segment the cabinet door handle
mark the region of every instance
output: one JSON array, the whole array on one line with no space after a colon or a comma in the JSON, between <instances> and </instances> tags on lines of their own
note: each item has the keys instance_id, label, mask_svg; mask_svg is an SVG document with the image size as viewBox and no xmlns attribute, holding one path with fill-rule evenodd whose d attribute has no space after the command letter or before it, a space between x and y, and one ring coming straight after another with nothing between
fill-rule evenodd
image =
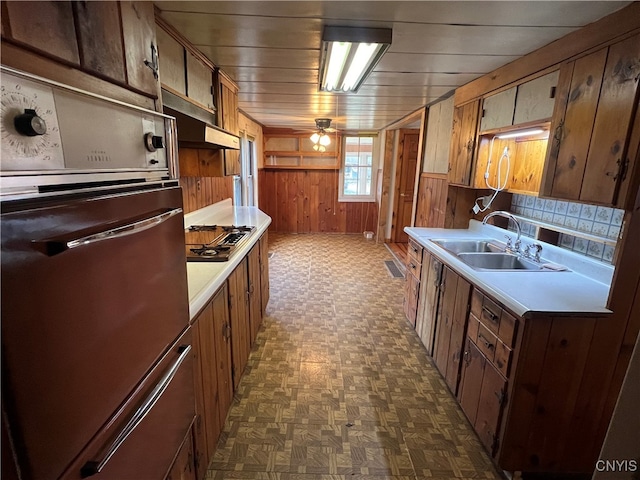
<instances>
[{"instance_id":1,"label":"cabinet door handle","mask_svg":"<svg viewBox=\"0 0 640 480\"><path fill-rule=\"evenodd\" d=\"M468 350L465 350L463 356L463 358L467 367L469 366L470 362L470 355Z\"/></svg>"},{"instance_id":2,"label":"cabinet door handle","mask_svg":"<svg viewBox=\"0 0 640 480\"><path fill-rule=\"evenodd\" d=\"M499 316L491 311L490 309L484 306L482 308L483 312L485 312L489 318L489 320L496 324L498 324Z\"/></svg>"},{"instance_id":3,"label":"cabinet door handle","mask_svg":"<svg viewBox=\"0 0 640 480\"><path fill-rule=\"evenodd\" d=\"M184 345L179 348L180 355L162 377L142 404L134 413L127 423L108 448L102 459L94 461L89 461L81 468L81 478L86 478L101 472L106 465L126 439L138 426L155 405L164 393L175 376L179 368L191 351L191 345Z\"/></svg>"},{"instance_id":4,"label":"cabinet door handle","mask_svg":"<svg viewBox=\"0 0 640 480\"><path fill-rule=\"evenodd\" d=\"M416 267L412 262L411 264L410 262L409 267L415 270L416 268Z\"/></svg>"},{"instance_id":5,"label":"cabinet door handle","mask_svg":"<svg viewBox=\"0 0 640 480\"><path fill-rule=\"evenodd\" d=\"M493 344L486 339L481 333L478 333L478 339L480 339L489 350L493 350L495 348Z\"/></svg>"}]
</instances>

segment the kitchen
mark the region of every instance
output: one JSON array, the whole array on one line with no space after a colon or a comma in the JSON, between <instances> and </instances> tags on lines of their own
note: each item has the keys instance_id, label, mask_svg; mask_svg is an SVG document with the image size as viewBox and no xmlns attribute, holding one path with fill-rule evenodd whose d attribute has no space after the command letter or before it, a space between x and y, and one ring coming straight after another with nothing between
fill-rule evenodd
<instances>
[{"instance_id":1,"label":"kitchen","mask_svg":"<svg viewBox=\"0 0 640 480\"><path fill-rule=\"evenodd\" d=\"M189 262L178 274L189 278L189 291L176 294L188 304L184 328L177 324L145 362L162 371L163 354L182 334L192 332L193 359L176 350L205 386L195 386L195 422L173 439L175 456L187 464L195 455L211 458L250 352L261 339L259 332L274 279L268 280L269 229L277 246L280 233L374 233L379 242L390 241L408 253L407 266L420 264L423 272L407 273L405 312L421 343L430 355L434 340L424 341L427 266L435 258L468 283L475 273L448 253L423 238L436 238L424 228L466 229L475 216L472 207L484 208L494 192L493 210L510 210L524 225L523 243L543 243L542 258L563 263L550 256L556 245L571 246L575 254L584 239L600 269L609 270L611 288L597 309L577 314L586 320L576 327L574 338L595 338L591 347L580 343L579 356L556 368L566 378L543 371L553 389L572 376L571 364L591 381L573 382L567 401L532 405L556 409L542 423L558 418L557 437L585 440L591 445L565 462L552 455L535 463L524 444L507 458L502 445L484 446L509 472L585 473L598 458L622 461L637 458L637 452L620 448L635 444L617 429L634 419L633 410L623 409L635 397L631 358L638 334L638 259L633 240L638 238L638 3L587 2L578 12L545 28L522 28L540 22L534 3L487 4L481 18L447 16L442 3L421 2L409 8L382 2L359 23L363 4L292 2L288 6L252 2L2 2L2 65L62 84L53 86L57 107L66 85L146 110L143 121L155 123L141 157L159 161L164 169L149 180L173 189L179 181L183 197L145 210L157 215L172 212L181 202L185 227L202 224L256 227L226 262ZM357 94L317 93L322 28L326 25L394 27L392 45ZM447 51L411 51L409 46L429 30L416 30L411 37L404 28L420 15L420 28L432 25L449 41L461 24L499 31L506 37L489 43L495 50L483 70L472 61L482 60L480 49L466 57L469 71L440 69L446 79L420 69L420 55L430 55L430 63L448 60ZM25 460L24 444L39 437L16 431L5 380L20 356L6 358L8 298L5 259L9 258L3 239L3 476L15 457L17 478L38 478L36 464ZM534 385L516 377L524 369L523 335L535 335L525 311L519 311L486 283L466 299L473 314L475 297L504 315L518 316L513 339L494 333L511 353L511 370L501 373L509 385ZM341 177L341 149L348 150L338 138L374 138L371 163L352 165L373 179L362 196L348 203L341 187L353 179ZM560 229L552 221L542 221L550 211L535 206L538 195L553 201L553 216L621 228L612 217L622 211L625 225L612 240L607 234L586 236L578 228ZM555 92L551 107L534 118L517 121L524 92L548 80L542 90ZM499 153L512 151L513 174L501 194L487 187L485 173L500 178ZM560 213L562 203L610 208L608 222ZM96 451L75 449L53 477L72 478L62 471ZM534 133L522 141L497 137L533 126L542 126L549 139ZM44 237L55 260L75 251L72 247L58 254L60 231ZM453 401L459 400L465 374L458 358L455 384L449 384ZM324 152L313 149L308 136L326 131L331 139ZM628 79L624 87L607 89L607 72L617 70ZM283 70L288 63L306 76L306 87L289 80ZM586 77L598 85L578 98L568 93ZM282 38L274 34L293 16L300 25ZM208 32L193 16L229 26ZM533 449L546 441L545 430L531 430ZM4 177L6 139L3 114L3 197L10 185ZM490 22L491 15L509 18L513 29ZM100 138L99 125L83 125L89 138ZM574 275L581 268L568 265L574 272L532 273L526 275ZM503 241L487 224L475 230ZM178 159L179 167L173 170L158 155ZM62 147L80 140L62 131ZM512 390L505 403L511 413L517 404ZM605 446L614 450L599 457L601 445L611 422ZM176 118L177 138L172 138L171 119L148 111ZM209 366L227 362L224 375ZM215 421L197 414L216 410ZM20 213L3 201L3 213ZM413 72L399 57L412 57ZM126 391L106 410L113 413ZM132 212L127 218L139 220L144 211ZM513 439L504 420L501 434ZM550 363L555 358L553 342L548 348ZM65 131L81 131L77 121ZM492 329L478 317L478 328ZM436 353L435 366L446 377ZM485 352L485 369L494 360ZM524 50L508 52L507 43ZM298 45L284 54L282 45ZM467 333L449 345L464 343ZM563 330L562 316L552 319ZM112 101L105 110L121 108ZM114 429L100 431L111 438ZM262 63L245 63L262 56Z\"/></svg>"}]
</instances>

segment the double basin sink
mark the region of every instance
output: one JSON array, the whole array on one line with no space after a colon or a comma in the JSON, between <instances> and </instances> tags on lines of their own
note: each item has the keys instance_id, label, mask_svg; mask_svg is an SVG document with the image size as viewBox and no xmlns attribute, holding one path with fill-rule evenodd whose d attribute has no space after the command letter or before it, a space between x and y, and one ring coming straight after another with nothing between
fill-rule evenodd
<instances>
[{"instance_id":1,"label":"double basin sink","mask_svg":"<svg viewBox=\"0 0 640 480\"><path fill-rule=\"evenodd\" d=\"M536 271L567 271L567 268L548 268L549 262L542 258L538 261L508 252L505 244L492 240L445 240L431 239L431 241L451 253L455 255L463 262L469 266L477 270L490 271L500 270L505 271L525 271L529 272Z\"/></svg>"}]
</instances>

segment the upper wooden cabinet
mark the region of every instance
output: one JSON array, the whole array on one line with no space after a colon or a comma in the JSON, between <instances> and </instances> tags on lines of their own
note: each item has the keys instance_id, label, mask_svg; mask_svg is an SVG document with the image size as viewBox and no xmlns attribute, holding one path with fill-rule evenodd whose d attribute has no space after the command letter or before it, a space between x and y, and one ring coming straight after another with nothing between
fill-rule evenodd
<instances>
[{"instance_id":1,"label":"upper wooden cabinet","mask_svg":"<svg viewBox=\"0 0 640 480\"><path fill-rule=\"evenodd\" d=\"M489 96L484 99L480 123L480 131L486 131L512 125L515 106L517 87L513 87L502 92Z\"/></svg>"},{"instance_id":2,"label":"upper wooden cabinet","mask_svg":"<svg viewBox=\"0 0 640 480\"><path fill-rule=\"evenodd\" d=\"M559 75L559 71L555 71L523 83L496 94L484 98L482 115L480 126L481 132L512 126L527 124L538 121L548 121L551 117L554 109L556 88Z\"/></svg>"},{"instance_id":3,"label":"upper wooden cabinet","mask_svg":"<svg viewBox=\"0 0 640 480\"><path fill-rule=\"evenodd\" d=\"M153 5L149 2L78 2L60 1L24 2L8 1L3 3L2 34L3 43L2 64L23 70L102 95L149 108L154 108L154 101L159 95L157 76L157 46Z\"/></svg>"},{"instance_id":4,"label":"upper wooden cabinet","mask_svg":"<svg viewBox=\"0 0 640 480\"><path fill-rule=\"evenodd\" d=\"M222 72L218 70L217 75L216 87L218 102L218 126L234 134L239 135L238 106L238 88L236 84ZM229 150L223 151L224 161L225 175L240 175L241 171L241 159L239 151Z\"/></svg>"},{"instance_id":5,"label":"upper wooden cabinet","mask_svg":"<svg viewBox=\"0 0 640 480\"><path fill-rule=\"evenodd\" d=\"M469 186L471 181L471 174L475 153L479 108L480 101L476 100L466 104L456 107L453 114L453 122L449 160L449 182L454 185Z\"/></svg>"},{"instance_id":6,"label":"upper wooden cabinet","mask_svg":"<svg viewBox=\"0 0 640 480\"><path fill-rule=\"evenodd\" d=\"M454 108L454 99L451 97L429 107L425 144L423 167L422 171L425 173L433 173L446 174L448 170L449 154L450 150Z\"/></svg>"},{"instance_id":7,"label":"upper wooden cabinet","mask_svg":"<svg viewBox=\"0 0 640 480\"><path fill-rule=\"evenodd\" d=\"M554 111L541 194L545 196L607 205L624 206L626 200L620 192L626 192L631 177L626 173L632 170L637 156L635 146L629 142L638 103L638 86L640 67L640 34L627 39L566 64L561 68L558 90L558 98Z\"/></svg>"},{"instance_id":8,"label":"upper wooden cabinet","mask_svg":"<svg viewBox=\"0 0 640 480\"><path fill-rule=\"evenodd\" d=\"M214 66L210 63L200 54L190 45L171 27L159 19L158 24L158 33L160 76L162 88L201 108L205 109L212 113L216 112L213 83L214 75Z\"/></svg>"}]
</instances>

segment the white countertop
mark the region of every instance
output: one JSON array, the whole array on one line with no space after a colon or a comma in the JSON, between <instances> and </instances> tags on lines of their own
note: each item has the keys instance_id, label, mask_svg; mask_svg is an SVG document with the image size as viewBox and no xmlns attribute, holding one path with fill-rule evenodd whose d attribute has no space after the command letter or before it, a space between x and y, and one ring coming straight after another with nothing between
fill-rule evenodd
<instances>
[{"instance_id":1,"label":"white countertop","mask_svg":"<svg viewBox=\"0 0 640 480\"><path fill-rule=\"evenodd\" d=\"M404 230L427 250L450 267L464 278L473 283L518 315L528 317L538 314L562 316L587 316L607 314L612 312L605 307L613 275L613 267L567 250L526 237L522 237L523 248L534 241L543 245L542 257L552 262L567 266L571 271L556 272L551 271L484 271L475 269L465 264L456 256L434 243L429 239L495 239L502 242L506 233L515 239L515 233L490 225L484 225L472 219L468 229L451 229L406 227Z\"/></svg>"},{"instance_id":2,"label":"white countertop","mask_svg":"<svg viewBox=\"0 0 640 480\"><path fill-rule=\"evenodd\" d=\"M238 248L227 262L187 262L187 273L190 319L194 318L206 304L213 294L222 286L224 282L268 228L271 222L271 218L256 207L234 207L230 198L191 213L185 214L184 219L185 229L194 224L204 224L250 226L255 226L256 228L247 241Z\"/></svg>"}]
</instances>

